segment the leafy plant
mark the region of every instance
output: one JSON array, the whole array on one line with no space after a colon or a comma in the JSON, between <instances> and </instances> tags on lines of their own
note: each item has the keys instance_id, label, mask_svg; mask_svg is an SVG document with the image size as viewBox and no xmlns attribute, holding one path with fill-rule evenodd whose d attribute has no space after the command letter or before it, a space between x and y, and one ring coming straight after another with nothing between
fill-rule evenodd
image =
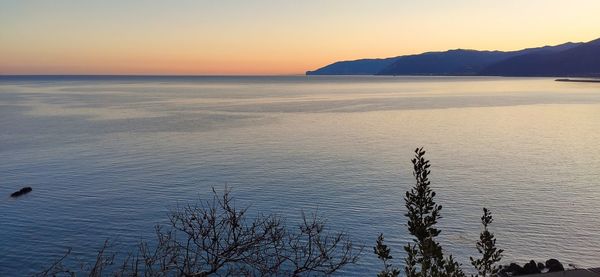
<instances>
[{"instance_id":1,"label":"leafy plant","mask_svg":"<svg viewBox=\"0 0 600 277\"><path fill-rule=\"evenodd\" d=\"M486 277L487 276L496 276L501 268L495 264L501 261L503 250L496 247L496 240L493 234L489 231L488 227L493 221L492 214L487 208L483 208L483 215L481 219L484 230L480 233L480 238L476 245L477 250L482 256L481 258L477 259L470 257L471 262L478 272L478 276Z\"/></svg>"},{"instance_id":2,"label":"leafy plant","mask_svg":"<svg viewBox=\"0 0 600 277\"><path fill-rule=\"evenodd\" d=\"M374 248L374 252L383 263L384 265L384 269L376 275L379 277L395 277L399 276L400 272L398 268L393 266L390 262L393 258L390 254L390 249L384 242L384 238L383 234L380 234L377 240L376 245Z\"/></svg>"},{"instance_id":3,"label":"leafy plant","mask_svg":"<svg viewBox=\"0 0 600 277\"><path fill-rule=\"evenodd\" d=\"M408 230L410 234L414 236L413 243L408 243L404 248L407 254L405 272L407 276L465 276L460 267L460 264L454 260L452 255L445 259L441 245L436 241L436 237L442 232L434 226L441 217L442 206L437 204L434 199L436 194L431 188L429 178L431 164L425 158L425 152L422 147L415 150L415 156L412 160L413 166L413 175L416 179L416 183L414 187L407 191L404 199L406 204L407 212L405 215L408 219Z\"/></svg>"}]
</instances>

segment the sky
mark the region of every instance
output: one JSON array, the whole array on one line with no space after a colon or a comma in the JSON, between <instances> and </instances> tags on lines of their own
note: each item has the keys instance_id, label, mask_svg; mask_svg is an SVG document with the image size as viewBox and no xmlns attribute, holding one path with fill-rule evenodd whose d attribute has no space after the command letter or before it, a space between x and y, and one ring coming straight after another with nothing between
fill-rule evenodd
<instances>
[{"instance_id":1,"label":"sky","mask_svg":"<svg viewBox=\"0 0 600 277\"><path fill-rule=\"evenodd\" d=\"M82 0L0 0L0 74L87 74L210 75L278 75L301 74L339 60L386 57L459 48L485 50L511 50L569 42L589 41L600 37L600 0L301 0L197 0L193 1L117 0L92 1Z\"/></svg>"}]
</instances>

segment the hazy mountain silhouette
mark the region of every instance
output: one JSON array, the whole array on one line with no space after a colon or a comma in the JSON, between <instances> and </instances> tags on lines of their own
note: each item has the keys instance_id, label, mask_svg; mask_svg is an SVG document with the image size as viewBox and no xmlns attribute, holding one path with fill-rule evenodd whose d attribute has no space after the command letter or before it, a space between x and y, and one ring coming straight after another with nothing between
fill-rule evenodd
<instances>
[{"instance_id":1,"label":"hazy mountain silhouette","mask_svg":"<svg viewBox=\"0 0 600 277\"><path fill-rule=\"evenodd\" d=\"M514 76L543 76L590 75L599 66L600 53L597 49L600 45L600 39L587 43L567 43L559 45L525 49L517 51L483 51L459 49L442 52L427 52L422 54L402 56L384 59L364 59L353 61L347 61L337 62L313 71L308 71L306 75L435 75L458 76L485 75ZM535 71L534 67L560 66L565 65L565 69L540 71ZM586 63L578 62L578 59L588 59ZM523 63L533 65L530 67L524 67ZM565 72L565 74L550 74L556 72ZM585 66L577 69L577 64ZM577 72L577 74L566 74L569 72ZM537 74L526 74L531 71ZM596 56L593 58L585 58L589 56ZM559 56L563 58L549 58Z\"/></svg>"},{"instance_id":2,"label":"hazy mountain silhouette","mask_svg":"<svg viewBox=\"0 0 600 277\"><path fill-rule=\"evenodd\" d=\"M309 75L372 75L376 74L382 70L382 69L391 64L395 61L401 57L391 57L393 58L375 59L363 59L351 61L342 61L334 63L318 69L314 71L307 71L306 74Z\"/></svg>"},{"instance_id":3,"label":"hazy mountain silhouette","mask_svg":"<svg viewBox=\"0 0 600 277\"><path fill-rule=\"evenodd\" d=\"M537 48L532 48L516 51L502 52L504 51L484 51L457 49L444 52L430 52L417 55L404 56L397 59L395 62L381 70L377 75L449 75L453 76L468 75L476 75L485 68L495 63L514 57L527 54L538 53L552 53L566 50L581 44L569 43L556 46L548 46Z\"/></svg>"},{"instance_id":4,"label":"hazy mountain silhouette","mask_svg":"<svg viewBox=\"0 0 600 277\"><path fill-rule=\"evenodd\" d=\"M482 51L458 49L444 52L430 52L417 55L412 55L400 57L396 61L380 70L376 75L475 75L485 67L496 62L506 59L515 55L511 52L491 51Z\"/></svg>"},{"instance_id":5,"label":"hazy mountain silhouette","mask_svg":"<svg viewBox=\"0 0 600 277\"><path fill-rule=\"evenodd\" d=\"M570 76L589 77L600 76L600 38L599 39L564 50L557 52L537 52L516 56L490 65L482 70L479 75L496 76L555 76L566 77Z\"/></svg>"}]
</instances>

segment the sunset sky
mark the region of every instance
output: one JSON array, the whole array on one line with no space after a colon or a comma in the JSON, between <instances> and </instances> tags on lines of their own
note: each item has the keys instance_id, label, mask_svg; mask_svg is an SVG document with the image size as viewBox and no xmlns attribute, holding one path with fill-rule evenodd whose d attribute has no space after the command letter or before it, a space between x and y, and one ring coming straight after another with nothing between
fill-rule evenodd
<instances>
[{"instance_id":1,"label":"sunset sky","mask_svg":"<svg viewBox=\"0 0 600 277\"><path fill-rule=\"evenodd\" d=\"M135 1L66 1L60 0L46 1L0 0L0 74L211 74L300 74L338 60L346 60L370 57L388 57L437 50L460 48L487 50L509 50L575 41L588 41L600 37L600 0L503 0L493 1L471 0L285 0Z\"/></svg>"}]
</instances>

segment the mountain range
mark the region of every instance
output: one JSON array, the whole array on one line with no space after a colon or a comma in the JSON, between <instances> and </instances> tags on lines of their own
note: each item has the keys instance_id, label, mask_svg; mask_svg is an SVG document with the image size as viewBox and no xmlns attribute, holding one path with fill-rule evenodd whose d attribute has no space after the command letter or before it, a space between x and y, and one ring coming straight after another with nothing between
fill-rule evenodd
<instances>
[{"instance_id":1,"label":"mountain range","mask_svg":"<svg viewBox=\"0 0 600 277\"><path fill-rule=\"evenodd\" d=\"M566 43L554 46L547 46L535 48L531 48L515 51L484 51L461 49L450 50L442 52L427 52L422 54L401 56L381 59L363 59L351 61L342 61L331 64L313 71L307 71L306 75L428 75L451 76L541 76L564 77L600 77L600 39L585 43Z\"/></svg>"}]
</instances>

